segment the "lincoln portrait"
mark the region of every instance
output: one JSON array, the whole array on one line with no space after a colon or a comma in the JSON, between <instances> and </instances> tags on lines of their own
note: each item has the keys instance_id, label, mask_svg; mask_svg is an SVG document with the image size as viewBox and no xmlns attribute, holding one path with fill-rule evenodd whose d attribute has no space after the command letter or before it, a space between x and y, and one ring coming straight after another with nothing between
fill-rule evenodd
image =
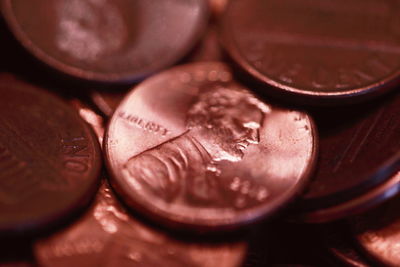
<instances>
[{"instance_id":1,"label":"lincoln portrait","mask_svg":"<svg viewBox=\"0 0 400 267\"><path fill-rule=\"evenodd\" d=\"M247 148L252 145L257 145L260 141L260 127L269 108L250 93L232 84L217 83L206 88L201 88L200 93L188 110L185 124L187 129L183 134L146 151L134 156L128 160L124 167L131 179L135 179L141 186L143 190L147 190L168 203L185 203L194 206L200 206L217 205L223 207L232 205L232 199L225 196L229 189L224 172L220 170L219 163L226 161L234 163L241 161L245 154Z\"/></svg>"}]
</instances>

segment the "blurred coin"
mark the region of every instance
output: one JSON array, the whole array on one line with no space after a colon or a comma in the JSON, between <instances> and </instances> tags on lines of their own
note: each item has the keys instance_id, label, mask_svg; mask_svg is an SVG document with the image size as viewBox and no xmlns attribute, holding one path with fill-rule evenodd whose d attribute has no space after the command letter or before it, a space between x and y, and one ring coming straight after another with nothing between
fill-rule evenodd
<instances>
[{"instance_id":1,"label":"blurred coin","mask_svg":"<svg viewBox=\"0 0 400 267\"><path fill-rule=\"evenodd\" d=\"M14 79L3 78L0 82L0 112L1 116L0 121L0 234L17 233L28 231L41 230L61 222L70 217L79 209L85 206L94 196L98 183L101 156L96 138L88 126L82 121L74 110L55 97L44 91Z\"/></svg>"},{"instance_id":2,"label":"blurred coin","mask_svg":"<svg viewBox=\"0 0 400 267\"><path fill-rule=\"evenodd\" d=\"M358 244L369 257L380 263L380 265L389 266L400 266L400 249L399 245L400 239L400 218L398 210L400 206L400 198L396 196L396 198L363 215L357 216L349 220L349 223L354 232Z\"/></svg>"},{"instance_id":3,"label":"blurred coin","mask_svg":"<svg viewBox=\"0 0 400 267\"><path fill-rule=\"evenodd\" d=\"M208 230L229 229L241 226L271 215L282 208L300 192L308 180L315 159L316 139L314 126L309 116L302 112L275 107L261 101L233 80L229 69L224 63L199 63L176 67L151 78L139 85L125 98L112 117L105 139L105 149L108 166L112 176L112 184L130 206L164 223L184 229Z\"/></svg>"},{"instance_id":4,"label":"blurred coin","mask_svg":"<svg viewBox=\"0 0 400 267\"><path fill-rule=\"evenodd\" d=\"M81 101L78 99L73 99L69 101L72 106L77 110L81 118L91 126L99 141L99 143L102 147L103 142L104 128L104 122L103 118Z\"/></svg>"},{"instance_id":5,"label":"blurred coin","mask_svg":"<svg viewBox=\"0 0 400 267\"><path fill-rule=\"evenodd\" d=\"M224 57L222 49L219 43L218 37L218 33L215 25L211 24L208 28L206 32L201 41L190 55L186 58L185 62L190 63L188 62L207 61L220 61L224 60Z\"/></svg>"},{"instance_id":6,"label":"blurred coin","mask_svg":"<svg viewBox=\"0 0 400 267\"><path fill-rule=\"evenodd\" d=\"M351 210L355 211L368 202L376 202L373 196L385 199L394 195L385 193L385 190L398 190L394 175L400 167L400 94L396 93L389 96L385 99L364 105L321 112L316 112L316 119L320 134L320 153L315 175L304 194L300 202L296 203L297 212L301 220L318 222L341 218L351 214Z\"/></svg>"},{"instance_id":7,"label":"blurred coin","mask_svg":"<svg viewBox=\"0 0 400 267\"><path fill-rule=\"evenodd\" d=\"M320 234L323 240L324 244L327 248L333 257L333 261L331 266L338 266L338 264L351 267L367 267L372 266L364 258L359 252L354 245L351 238L349 238L348 233L344 230L347 230L341 225L325 225L320 228Z\"/></svg>"},{"instance_id":8,"label":"blurred coin","mask_svg":"<svg viewBox=\"0 0 400 267\"><path fill-rule=\"evenodd\" d=\"M104 183L99 192L96 201L90 211L82 218L72 226L48 238L39 241L35 244L34 251L40 266L47 267L93 266L112 267L138 266L143 267L165 266L172 267L239 267L246 251L246 244L241 242L231 243L200 243L180 241L167 234L149 227L129 216L116 200L108 185Z\"/></svg>"},{"instance_id":9,"label":"blurred coin","mask_svg":"<svg viewBox=\"0 0 400 267\"><path fill-rule=\"evenodd\" d=\"M400 71L400 44L398 40L400 21L397 15L400 10L400 0L382 1L378 0L364 1L357 0L345 1L326 1L304 0L299 1L261 0L251 0L243 1L235 0L228 5L223 22L222 30L225 47L236 62L255 78L273 87L269 88L270 92L278 93L307 100L314 104L329 103L341 103L350 99L370 97L384 92L398 82Z\"/></svg>"},{"instance_id":10,"label":"blurred coin","mask_svg":"<svg viewBox=\"0 0 400 267\"><path fill-rule=\"evenodd\" d=\"M194 45L207 21L207 6L204 0L188 0L184 1L170 0L158 0L154 1L136 0L41 0L34 1L16 0L3 0L3 10L4 16L12 31L25 48L41 61L60 71L73 76L84 79L103 82L130 82L144 77L173 64L186 54Z\"/></svg>"},{"instance_id":11,"label":"blurred coin","mask_svg":"<svg viewBox=\"0 0 400 267\"><path fill-rule=\"evenodd\" d=\"M214 17L218 19L219 17L224 11L226 7L230 0L208 0L210 8L214 16Z\"/></svg>"}]
</instances>

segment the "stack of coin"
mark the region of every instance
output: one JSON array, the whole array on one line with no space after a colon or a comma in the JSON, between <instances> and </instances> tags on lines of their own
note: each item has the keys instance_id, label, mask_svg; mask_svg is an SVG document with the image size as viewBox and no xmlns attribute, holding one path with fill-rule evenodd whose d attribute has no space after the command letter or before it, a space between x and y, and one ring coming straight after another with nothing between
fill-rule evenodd
<instances>
[{"instance_id":1,"label":"stack of coin","mask_svg":"<svg viewBox=\"0 0 400 267\"><path fill-rule=\"evenodd\" d=\"M249 0L51 0L43 1L1 0L0 40L3 45L0 55L0 242L0 266L139 266L250 267L273 266L399 266L395 208L399 206L400 152L400 66L397 11L400 7L400 0L379 1Z\"/></svg>"}]
</instances>

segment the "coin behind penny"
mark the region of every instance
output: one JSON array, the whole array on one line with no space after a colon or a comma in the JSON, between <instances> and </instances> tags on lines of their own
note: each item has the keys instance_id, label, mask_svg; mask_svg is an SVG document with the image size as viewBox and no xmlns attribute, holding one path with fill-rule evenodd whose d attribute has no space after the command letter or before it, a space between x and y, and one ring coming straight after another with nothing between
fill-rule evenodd
<instances>
[{"instance_id":1,"label":"coin behind penny","mask_svg":"<svg viewBox=\"0 0 400 267\"><path fill-rule=\"evenodd\" d=\"M398 211L400 204L400 198L396 196L396 198L364 214L352 218L348 220L349 225L352 230L358 245L359 245L368 257L385 266L400 266L400 260L399 241L400 237L400 219Z\"/></svg>"},{"instance_id":2,"label":"coin behind penny","mask_svg":"<svg viewBox=\"0 0 400 267\"><path fill-rule=\"evenodd\" d=\"M353 241L348 234L348 229L341 224L327 224L319 228L319 233L322 238L323 243L327 250L330 254L330 262L333 264L329 266L337 266L360 267L369 267L370 264L357 249Z\"/></svg>"},{"instance_id":3,"label":"coin behind penny","mask_svg":"<svg viewBox=\"0 0 400 267\"><path fill-rule=\"evenodd\" d=\"M94 196L98 183L101 158L98 143L90 128L81 120L76 112L57 98L42 90L14 79L1 78L0 85L0 111L2 115L0 119L0 183L0 234L17 233L38 230L53 226L72 216L78 210L86 205Z\"/></svg>"},{"instance_id":4,"label":"coin behind penny","mask_svg":"<svg viewBox=\"0 0 400 267\"><path fill-rule=\"evenodd\" d=\"M222 32L225 47L236 62L256 79L271 86L267 91L307 101L314 104L342 103L351 99L361 99L383 93L398 83L400 71L400 48L399 35L400 21L397 15L400 8L400 0L381 1L375 0L366 2L361 0L341 1L317 1L313 0L291 1L270 0L272 1L257 0L241 1L230 1L222 25Z\"/></svg>"},{"instance_id":5,"label":"coin behind penny","mask_svg":"<svg viewBox=\"0 0 400 267\"><path fill-rule=\"evenodd\" d=\"M115 267L135 266L148 267L158 266L179 267L237 267L241 266L246 250L245 242L217 243L197 243L193 241L181 241L161 231L145 225L141 222L127 214L115 197L108 185L104 183L98 193L95 203L88 213L78 221L66 229L49 237L38 241L34 246L34 253L41 266L46 267L94 266Z\"/></svg>"},{"instance_id":6,"label":"coin behind penny","mask_svg":"<svg viewBox=\"0 0 400 267\"><path fill-rule=\"evenodd\" d=\"M193 47L207 21L207 6L205 1L199 0L159 0L155 1L137 0L43 0L36 1L3 0L3 10L4 16L13 33L26 49L41 61L62 72L79 78L102 82L116 82L121 83L130 82L144 77L175 63Z\"/></svg>"},{"instance_id":7,"label":"coin behind penny","mask_svg":"<svg viewBox=\"0 0 400 267\"><path fill-rule=\"evenodd\" d=\"M180 225L181 229L211 230L235 228L274 214L297 195L307 182L315 159L316 141L314 126L309 116L302 112L280 108L263 102L233 80L230 69L222 63L197 63L177 67L152 77L138 86L125 98L112 117L105 138L105 151L109 170L112 174L112 184L131 207L172 226Z\"/></svg>"},{"instance_id":8,"label":"coin behind penny","mask_svg":"<svg viewBox=\"0 0 400 267\"><path fill-rule=\"evenodd\" d=\"M386 189L396 188L395 174L400 169L400 93L393 93L387 97L370 103L346 108L326 110L322 112L316 113L315 119L319 127L320 139L320 153L315 175L296 206L300 215L304 220L313 221L327 221L349 215L349 212L331 212L329 216L322 211L318 216L318 211L341 205L377 190L385 189L376 196L390 197L394 195L384 193ZM372 200L367 196L364 200L368 201ZM364 205L359 201L358 206Z\"/></svg>"}]
</instances>

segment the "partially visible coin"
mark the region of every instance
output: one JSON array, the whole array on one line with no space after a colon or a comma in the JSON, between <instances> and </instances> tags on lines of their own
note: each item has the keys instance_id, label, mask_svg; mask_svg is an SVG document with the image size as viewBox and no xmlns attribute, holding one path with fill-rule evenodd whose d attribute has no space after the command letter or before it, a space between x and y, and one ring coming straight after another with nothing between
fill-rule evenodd
<instances>
[{"instance_id":1,"label":"partially visible coin","mask_svg":"<svg viewBox=\"0 0 400 267\"><path fill-rule=\"evenodd\" d=\"M34 252L40 265L44 267L66 267L75 266L90 267L94 266L111 267L139 266L144 267L164 266L173 267L240 267L246 251L246 242L222 243L201 243L181 241L167 234L143 224L126 213L113 194L108 185L104 183L101 187L94 205L86 215L70 227L48 238L38 241L34 247Z\"/></svg>"},{"instance_id":2,"label":"partially visible coin","mask_svg":"<svg viewBox=\"0 0 400 267\"><path fill-rule=\"evenodd\" d=\"M2 115L0 119L0 234L18 233L43 229L54 226L75 214L78 210L87 205L90 200L94 197L98 184L101 159L98 143L90 128L84 123L73 109L57 98L44 91L14 79L0 78L0 111Z\"/></svg>"},{"instance_id":3,"label":"partially visible coin","mask_svg":"<svg viewBox=\"0 0 400 267\"><path fill-rule=\"evenodd\" d=\"M399 185L400 179L400 173L398 173L381 185L378 186L361 195L356 195L351 199L342 202L335 205L327 206L323 208L317 209L302 213L300 213L296 219L304 222L317 223L329 222L341 219L364 212L377 206L394 197L400 193L400 189Z\"/></svg>"},{"instance_id":4,"label":"partially visible coin","mask_svg":"<svg viewBox=\"0 0 400 267\"><path fill-rule=\"evenodd\" d=\"M393 196L384 190L398 190L394 176L400 167L400 93L394 93L384 99L360 106L325 111L316 114L315 118L320 131L320 153L315 175L301 199L296 205L298 215L304 220L317 222L328 221L350 215L350 209L355 210L368 202L377 202L370 196L387 197ZM352 200L354 205L351 209L347 208L346 213L340 210L345 206L350 207ZM337 209L338 205L343 207ZM366 201L364 204L362 198Z\"/></svg>"},{"instance_id":5,"label":"partially visible coin","mask_svg":"<svg viewBox=\"0 0 400 267\"><path fill-rule=\"evenodd\" d=\"M331 255L333 261L331 266L338 266L338 264L342 264L339 266L360 267L367 267L371 266L370 264L357 249L352 239L348 234L346 230L349 230L341 224L334 225L323 225L319 230L320 235L324 244Z\"/></svg>"},{"instance_id":6,"label":"partially visible coin","mask_svg":"<svg viewBox=\"0 0 400 267\"><path fill-rule=\"evenodd\" d=\"M396 198L363 215L357 216L349 220L349 223L355 235L358 244L369 257L373 259L381 265L388 266L400 266L400 250L399 246L400 238L400 217L398 212L400 205L400 198L396 196Z\"/></svg>"},{"instance_id":7,"label":"partially visible coin","mask_svg":"<svg viewBox=\"0 0 400 267\"><path fill-rule=\"evenodd\" d=\"M268 91L300 99L315 104L342 103L351 99L360 99L374 96L385 92L399 82L400 70L400 48L399 35L400 21L397 15L400 10L400 0L383 1L375 0L367 2L358 0L344 1L316 1L304 0L300 1L260 0L234 0L228 5L223 22L222 30L225 47L236 62L258 80L271 86Z\"/></svg>"},{"instance_id":8,"label":"partially visible coin","mask_svg":"<svg viewBox=\"0 0 400 267\"><path fill-rule=\"evenodd\" d=\"M101 145L103 144L104 126L104 119L98 114L90 108L84 103L78 99L73 99L69 101L72 106L77 110L81 118L91 126L99 141L100 146Z\"/></svg>"},{"instance_id":9,"label":"partially visible coin","mask_svg":"<svg viewBox=\"0 0 400 267\"><path fill-rule=\"evenodd\" d=\"M230 0L208 0L210 7L210 8L213 13L214 17L218 19L220 16L224 11L226 7Z\"/></svg>"},{"instance_id":10,"label":"partially visible coin","mask_svg":"<svg viewBox=\"0 0 400 267\"><path fill-rule=\"evenodd\" d=\"M126 92L122 91L92 91L89 96L92 103L102 112L104 116L109 117L111 117L113 113L120 103L126 94Z\"/></svg>"},{"instance_id":11,"label":"partially visible coin","mask_svg":"<svg viewBox=\"0 0 400 267\"><path fill-rule=\"evenodd\" d=\"M198 63L176 67L151 78L139 85L125 98L112 117L105 138L105 150L109 170L112 174L112 184L130 206L163 223L193 230L214 230L235 228L274 214L299 194L307 182L316 156L316 138L314 126L309 116L302 112L276 107L263 102L233 80L230 70L225 64L216 63Z\"/></svg>"},{"instance_id":12,"label":"partially visible coin","mask_svg":"<svg viewBox=\"0 0 400 267\"><path fill-rule=\"evenodd\" d=\"M131 82L149 75L174 63L182 57L194 46L207 22L207 6L204 0L159 0L155 1L137 0L42 0L35 1L13 0L3 0L3 10L4 16L13 33L26 49L41 61L62 72L79 78L103 82L116 82L120 83Z\"/></svg>"}]
</instances>

